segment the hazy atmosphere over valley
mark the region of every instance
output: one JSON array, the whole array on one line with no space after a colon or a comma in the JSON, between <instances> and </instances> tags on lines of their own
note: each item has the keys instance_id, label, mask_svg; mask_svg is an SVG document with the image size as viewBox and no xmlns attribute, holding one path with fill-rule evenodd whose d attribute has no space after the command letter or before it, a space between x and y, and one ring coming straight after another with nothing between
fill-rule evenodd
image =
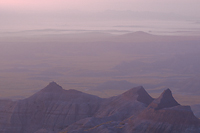
<instances>
[{"instance_id":1,"label":"hazy atmosphere over valley","mask_svg":"<svg viewBox=\"0 0 200 133\"><path fill-rule=\"evenodd\" d=\"M66 0L0 0L0 100L0 116L5 108L11 112L17 108L19 112L24 109L20 108L27 103L27 111L30 103L39 103L39 99L47 96L45 88L50 88L48 94L54 97L61 90L52 90L52 88L62 88L70 91L71 89L84 92L83 100L86 96L85 93L92 94L87 96L95 101L89 104L94 110L86 116L78 116L69 123L65 119L61 125L54 124L54 127L46 128L44 122L44 126L34 126L29 128L21 123L24 127L16 132L51 133L74 131L78 133L92 132L101 131L92 127L83 129L74 125L69 125L84 118L93 117L91 121L99 124L111 121L132 122L124 125L118 133L130 133L134 131L145 132L139 127L143 124L140 120L150 118L147 114L155 115L152 109L163 111L168 107L173 108L177 106L184 109L190 107L185 105L190 105L195 115L190 117L197 123L193 129L187 127L187 131L183 129L176 131L184 131L189 133L189 129L196 132L200 131L200 123L196 117L200 118L200 13L200 0L178 0L174 1L170 0L151 0L147 1L143 0L112 0L108 1L104 0L76 0L72 1ZM20 126L13 121L18 117L16 113L12 113L11 127L3 129L0 124L0 131L14 133L13 127ZM126 103L124 96L129 97L128 93L134 93L135 98L137 93L137 102L131 103ZM135 112L132 111L122 115L121 105L131 109L136 107L140 109ZM62 90L64 94L58 94L64 96L73 95L70 100L74 100L75 92L71 92L68 94ZM108 133L117 132L111 123L106 124L110 124ZM79 102L77 106L85 108L84 100ZM161 100L167 98L170 102L166 103ZM5 102L4 99L11 99L13 102ZM120 104L115 106L113 103L118 100ZM52 103L57 105L62 99ZM116 115L119 115L119 119L113 120ZM138 126L132 128L128 127L133 124ZM144 131L155 132L149 128ZM185 125L193 123L186 121ZM129 91L136 86L136 90ZM146 97L142 101L139 97ZM45 127L45 131L41 130L38 130ZM104 107L107 111L101 111ZM173 130L161 130L168 132ZM119 123L113 125L121 126ZM114 114L118 111L121 114ZM82 121L78 123L86 124ZM45 102L44 107L48 106ZM110 114L112 109L114 113ZM158 121L155 117L154 121Z\"/></svg>"}]
</instances>

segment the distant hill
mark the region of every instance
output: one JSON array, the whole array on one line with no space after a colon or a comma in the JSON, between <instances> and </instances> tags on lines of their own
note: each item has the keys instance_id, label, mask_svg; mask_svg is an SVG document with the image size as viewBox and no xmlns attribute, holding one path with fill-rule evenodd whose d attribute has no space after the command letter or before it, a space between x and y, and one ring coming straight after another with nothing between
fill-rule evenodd
<instances>
[{"instance_id":1,"label":"distant hill","mask_svg":"<svg viewBox=\"0 0 200 133\"><path fill-rule=\"evenodd\" d=\"M182 74L196 74L200 72L200 70L199 65L200 65L198 57L199 57L200 53L192 53L194 54L189 53L191 54L173 55L172 54L171 58L164 59L162 60L158 60L151 62L145 62L137 60L132 61L128 62L123 62L115 66L113 69L122 72L127 73L128 70L129 74L136 73L149 73L157 71L158 72L162 72Z\"/></svg>"}]
</instances>

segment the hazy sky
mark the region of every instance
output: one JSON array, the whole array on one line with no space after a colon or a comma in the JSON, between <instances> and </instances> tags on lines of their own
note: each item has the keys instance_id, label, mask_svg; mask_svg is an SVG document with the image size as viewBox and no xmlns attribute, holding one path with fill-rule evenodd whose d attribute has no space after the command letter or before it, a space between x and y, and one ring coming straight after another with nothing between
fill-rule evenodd
<instances>
[{"instance_id":1,"label":"hazy sky","mask_svg":"<svg viewBox=\"0 0 200 133\"><path fill-rule=\"evenodd\" d=\"M150 19L178 20L191 20L195 22L199 23L200 19L200 0L0 0L0 27L1 31L9 31L13 29L19 30L26 29L39 29L47 27L54 27L66 25L71 28L72 24L80 26L84 21L88 21L82 25L92 25L87 23L90 22L94 23L106 20L112 20L123 21L136 20L141 18Z\"/></svg>"},{"instance_id":2,"label":"hazy sky","mask_svg":"<svg viewBox=\"0 0 200 133\"><path fill-rule=\"evenodd\" d=\"M124 10L143 11L164 12L179 13L185 14L196 15L200 14L200 7L199 9L200 4L200 0L72 0L22 0L1 0L0 3L0 9L13 10L41 10L49 11L62 10L90 10L94 11L94 10L98 11L105 10Z\"/></svg>"}]
</instances>

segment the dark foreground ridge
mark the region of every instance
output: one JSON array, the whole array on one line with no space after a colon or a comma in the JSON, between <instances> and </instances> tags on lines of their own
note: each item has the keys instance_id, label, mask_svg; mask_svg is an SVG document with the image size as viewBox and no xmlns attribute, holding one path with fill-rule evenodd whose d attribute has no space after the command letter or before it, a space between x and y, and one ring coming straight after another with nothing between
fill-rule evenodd
<instances>
[{"instance_id":1,"label":"dark foreground ridge","mask_svg":"<svg viewBox=\"0 0 200 133\"><path fill-rule=\"evenodd\" d=\"M173 97L170 89L165 90L158 98L154 99L148 94L142 86L135 87L127 91L120 95L109 98L102 98L74 90L65 90L55 82L51 82L48 86L28 98L14 102L5 100L0 102L0 132L5 133L76 133L131 133L135 132L140 133L200 133L200 120L195 117L189 106L181 106Z\"/></svg>"}]
</instances>

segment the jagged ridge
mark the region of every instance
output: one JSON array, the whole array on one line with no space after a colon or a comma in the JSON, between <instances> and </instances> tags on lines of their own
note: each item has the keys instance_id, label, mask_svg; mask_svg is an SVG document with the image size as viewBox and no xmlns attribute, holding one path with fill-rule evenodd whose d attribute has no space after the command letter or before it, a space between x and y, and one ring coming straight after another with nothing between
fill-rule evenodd
<instances>
[{"instance_id":1,"label":"jagged ridge","mask_svg":"<svg viewBox=\"0 0 200 133\"><path fill-rule=\"evenodd\" d=\"M195 117L189 106L182 106L174 99L170 90L168 89L163 92L158 98L154 99L148 94L142 86L135 87L120 95L105 99L104 99L75 90L65 90L55 82L51 82L48 86L30 97L11 104L9 101L11 108L6 107L5 109L10 112L7 116L2 110L0 113L0 117L3 118L0 125L0 132L5 133L11 132L14 133L35 133L48 132L57 133L63 129L63 132L92 133L112 132L125 133L135 132L142 133L158 133L162 132L169 133L173 131L176 132L185 132L189 130L195 133L200 133L200 120Z\"/></svg>"}]
</instances>

